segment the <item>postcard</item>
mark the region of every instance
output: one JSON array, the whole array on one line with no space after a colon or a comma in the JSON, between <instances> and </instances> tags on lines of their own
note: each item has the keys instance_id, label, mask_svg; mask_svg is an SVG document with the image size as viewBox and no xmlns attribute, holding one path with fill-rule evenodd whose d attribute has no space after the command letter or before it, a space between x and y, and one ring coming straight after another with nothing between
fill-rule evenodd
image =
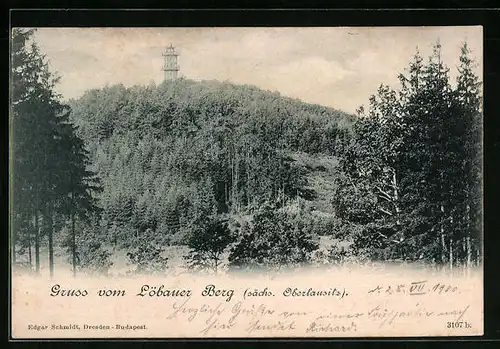
<instances>
[{"instance_id":1,"label":"postcard","mask_svg":"<svg viewBox=\"0 0 500 349\"><path fill-rule=\"evenodd\" d=\"M10 291L11 339L188 338L326 338L475 336L483 334L483 192L482 188L483 76L483 31L481 26L439 27L318 27L12 28L10 86Z\"/></svg>"}]
</instances>

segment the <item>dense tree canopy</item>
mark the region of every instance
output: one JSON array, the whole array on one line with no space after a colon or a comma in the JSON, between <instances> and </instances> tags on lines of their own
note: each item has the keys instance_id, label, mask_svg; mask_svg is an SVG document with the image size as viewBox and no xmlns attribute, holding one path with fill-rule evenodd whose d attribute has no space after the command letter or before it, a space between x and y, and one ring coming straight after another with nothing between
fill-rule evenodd
<instances>
[{"instance_id":1,"label":"dense tree canopy","mask_svg":"<svg viewBox=\"0 0 500 349\"><path fill-rule=\"evenodd\" d=\"M186 79L155 86L125 88L120 86L88 91L81 99L71 102L73 119L79 126L79 132L89 145L96 167L103 179L104 191L101 198L105 219L109 227L118 226L121 234L128 234L128 230L140 232L150 228L170 242L183 241L183 237L189 232L191 222L199 216L227 213L250 212L267 200L310 199L315 197L307 178L308 169L297 165L291 154L295 152L334 154L341 151L342 142L348 137L353 117L338 111L318 106L312 106L249 86L241 86L210 81L198 83ZM120 243L127 244L127 238L119 238Z\"/></svg>"}]
</instances>

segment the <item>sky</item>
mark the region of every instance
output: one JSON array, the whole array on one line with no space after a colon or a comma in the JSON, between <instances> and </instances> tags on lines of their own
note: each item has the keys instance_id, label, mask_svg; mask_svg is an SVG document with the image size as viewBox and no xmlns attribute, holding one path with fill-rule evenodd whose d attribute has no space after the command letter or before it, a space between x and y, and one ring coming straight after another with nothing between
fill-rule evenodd
<instances>
[{"instance_id":1,"label":"sky","mask_svg":"<svg viewBox=\"0 0 500 349\"><path fill-rule=\"evenodd\" d=\"M442 46L443 61L449 67L452 81L456 78L460 48L466 40L477 63L477 74L482 78L482 26L462 27L361 27L343 28L339 27L263 28L83 28L38 28L35 39L50 63L51 69L62 77L57 89L65 99L80 97L87 89L122 83L126 86L149 84L154 81L157 85L163 81L163 52L170 43L179 51L180 75L193 80L215 80L254 85L266 90L277 91L283 95L343 110L352 113L361 105L366 105L370 96L383 83L395 88L399 86L397 77L406 67L418 48L425 60L431 54L433 45L438 39Z\"/></svg>"}]
</instances>

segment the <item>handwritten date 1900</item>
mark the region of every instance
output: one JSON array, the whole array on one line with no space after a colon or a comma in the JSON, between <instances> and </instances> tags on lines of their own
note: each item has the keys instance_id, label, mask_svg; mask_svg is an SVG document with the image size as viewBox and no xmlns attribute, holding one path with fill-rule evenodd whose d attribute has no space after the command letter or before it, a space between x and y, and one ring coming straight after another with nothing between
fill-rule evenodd
<instances>
[{"instance_id":1,"label":"handwritten date 1900","mask_svg":"<svg viewBox=\"0 0 500 349\"><path fill-rule=\"evenodd\" d=\"M377 294L384 293L388 295L397 294L407 294L411 296L416 296L430 294L438 294L457 293L461 293L456 285L442 284L444 283L429 284L427 280L423 280L421 281L414 281L408 284L382 285L378 285L367 292L370 294Z\"/></svg>"}]
</instances>

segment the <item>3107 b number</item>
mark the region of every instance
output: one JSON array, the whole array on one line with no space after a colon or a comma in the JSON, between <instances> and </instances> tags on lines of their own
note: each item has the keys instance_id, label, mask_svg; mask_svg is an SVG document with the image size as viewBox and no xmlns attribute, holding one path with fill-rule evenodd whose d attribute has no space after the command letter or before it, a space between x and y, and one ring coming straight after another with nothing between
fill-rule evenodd
<instances>
[{"instance_id":1,"label":"3107 b number","mask_svg":"<svg viewBox=\"0 0 500 349\"><path fill-rule=\"evenodd\" d=\"M470 328L472 327L470 323L465 321L455 321L453 322L447 322L447 328Z\"/></svg>"}]
</instances>

